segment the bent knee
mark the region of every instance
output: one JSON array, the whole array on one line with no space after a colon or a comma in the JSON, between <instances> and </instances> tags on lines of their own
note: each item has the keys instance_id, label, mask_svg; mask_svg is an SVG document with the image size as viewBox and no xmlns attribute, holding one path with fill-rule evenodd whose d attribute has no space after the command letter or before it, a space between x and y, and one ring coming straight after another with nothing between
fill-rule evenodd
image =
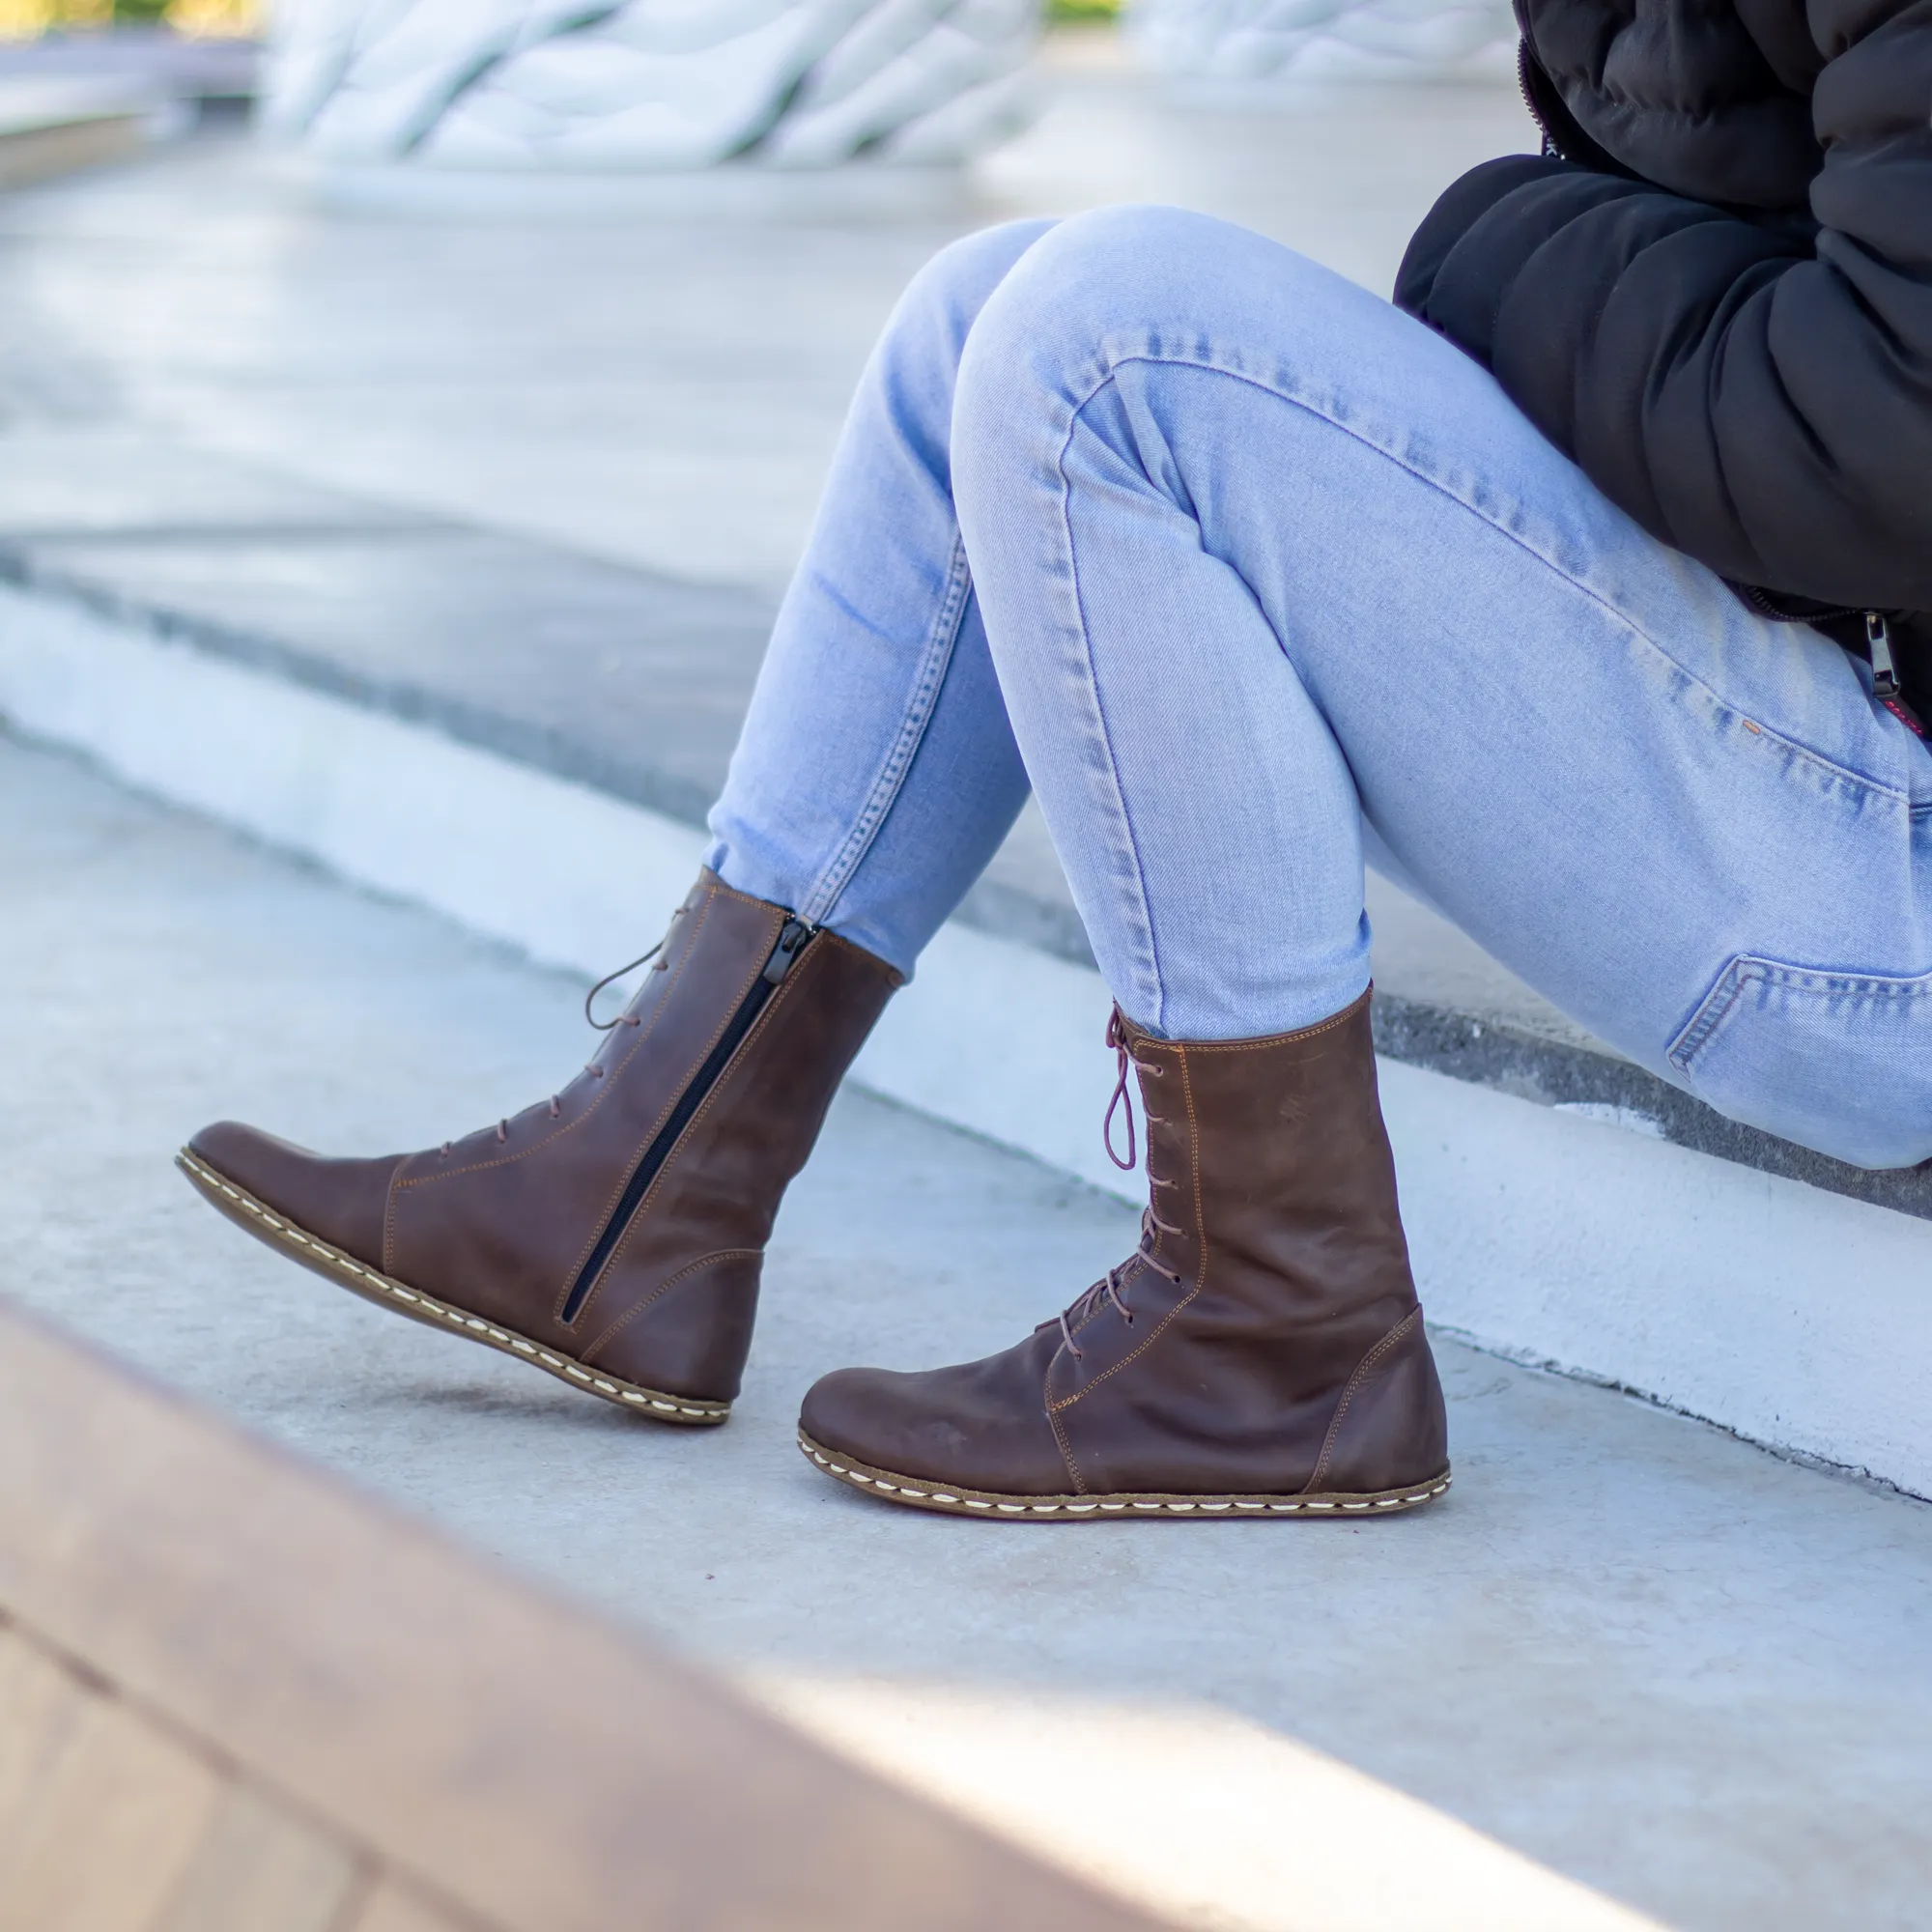
<instances>
[{"instance_id":1,"label":"bent knee","mask_svg":"<svg viewBox=\"0 0 1932 1932\"><path fill-rule=\"evenodd\" d=\"M936 311L954 321L962 333L1021 259L1059 224L1049 218L1030 218L1004 223L967 235L946 245L924 263L907 286L895 312L895 326L914 316L927 316Z\"/></svg>"},{"instance_id":2,"label":"bent knee","mask_svg":"<svg viewBox=\"0 0 1932 1932\"><path fill-rule=\"evenodd\" d=\"M1129 205L1092 211L1063 220L1027 251L985 300L964 347L959 379L968 426L983 405L997 417L1002 391L1085 392L1125 361L1203 362L1233 372L1272 367L1286 349L1305 356L1326 338L1343 354L1361 341L1364 305L1378 312L1387 306L1367 292L1269 239L1213 216L1170 207Z\"/></svg>"},{"instance_id":3,"label":"bent knee","mask_svg":"<svg viewBox=\"0 0 1932 1932\"><path fill-rule=\"evenodd\" d=\"M1202 292L1204 270L1236 267L1245 259L1293 265L1304 260L1283 245L1221 217L1160 204L1122 204L1084 212L1060 220L1043 240L1026 285L1031 289L1042 284L1074 293L1094 292L1156 298L1167 290Z\"/></svg>"}]
</instances>

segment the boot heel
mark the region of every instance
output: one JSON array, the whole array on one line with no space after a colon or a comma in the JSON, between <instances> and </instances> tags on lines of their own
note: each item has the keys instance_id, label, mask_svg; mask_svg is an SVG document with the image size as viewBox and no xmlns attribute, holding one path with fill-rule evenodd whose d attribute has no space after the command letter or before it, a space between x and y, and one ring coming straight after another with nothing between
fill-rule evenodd
<instances>
[{"instance_id":1,"label":"boot heel","mask_svg":"<svg viewBox=\"0 0 1932 1932\"><path fill-rule=\"evenodd\" d=\"M1367 1353L1345 1387L1308 1488L1311 1493L1381 1494L1404 1486L1428 1483L1446 1471L1448 1464L1446 1411L1438 1375L1418 1306Z\"/></svg>"}]
</instances>

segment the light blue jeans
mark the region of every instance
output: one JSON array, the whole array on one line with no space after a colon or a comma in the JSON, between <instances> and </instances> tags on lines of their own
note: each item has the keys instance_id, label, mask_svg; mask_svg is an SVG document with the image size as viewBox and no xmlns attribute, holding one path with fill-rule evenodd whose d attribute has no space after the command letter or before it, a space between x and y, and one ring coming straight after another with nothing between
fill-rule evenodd
<instances>
[{"instance_id":1,"label":"light blue jeans","mask_svg":"<svg viewBox=\"0 0 1932 1932\"><path fill-rule=\"evenodd\" d=\"M712 863L734 887L797 909L907 970L998 847L1033 785L1106 981L1131 1020L1174 1038L1256 1037L1315 1023L1357 997L1369 979L1365 854L1601 1038L1730 1116L1865 1167L1932 1158L1932 754L1873 700L1865 668L1811 630L1759 620L1707 570L1647 536L1538 434L1478 365L1387 303L1263 238L1200 215L1151 207L990 229L949 247L910 285L863 377L811 542L783 607L713 828Z\"/></svg>"}]
</instances>

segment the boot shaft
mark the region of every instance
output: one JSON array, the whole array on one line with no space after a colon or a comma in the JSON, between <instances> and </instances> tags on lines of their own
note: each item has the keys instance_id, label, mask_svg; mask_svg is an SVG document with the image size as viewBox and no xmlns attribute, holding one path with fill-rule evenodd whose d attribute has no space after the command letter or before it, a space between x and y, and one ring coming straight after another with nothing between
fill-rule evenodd
<instances>
[{"instance_id":1,"label":"boot shaft","mask_svg":"<svg viewBox=\"0 0 1932 1932\"><path fill-rule=\"evenodd\" d=\"M1161 1041L1116 1017L1109 1038L1141 1069L1151 1199L1138 1251L1018 1346L983 1361L914 1376L859 1369L825 1378L808 1398L802 1422L807 1451L831 1474L918 1506L1025 1517L1209 1511L1260 1515L1397 1510L1429 1501L1448 1486L1446 1418L1400 1227L1391 1153L1378 1109L1367 996L1328 1021L1296 1034L1243 1042Z\"/></svg>"},{"instance_id":2,"label":"boot shaft","mask_svg":"<svg viewBox=\"0 0 1932 1932\"><path fill-rule=\"evenodd\" d=\"M1330 1020L1293 1034L1252 1040L1191 1042L1166 1041L1121 1020L1119 1034L1139 1073L1147 1129L1147 1168L1153 1212L1166 1223L1154 1254L1209 1293L1264 1309L1268 1322L1321 1320L1364 1305L1389 1309L1392 1323L1415 1299L1399 1209L1393 1156L1379 1109L1368 992Z\"/></svg>"}]
</instances>

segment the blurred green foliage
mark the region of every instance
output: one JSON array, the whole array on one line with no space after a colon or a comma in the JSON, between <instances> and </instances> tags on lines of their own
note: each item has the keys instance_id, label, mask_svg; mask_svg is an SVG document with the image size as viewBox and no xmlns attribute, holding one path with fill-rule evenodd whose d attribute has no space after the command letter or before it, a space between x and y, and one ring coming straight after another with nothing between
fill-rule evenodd
<instances>
[{"instance_id":1,"label":"blurred green foliage","mask_svg":"<svg viewBox=\"0 0 1932 1932\"><path fill-rule=\"evenodd\" d=\"M97 32L118 26L150 26L163 24L186 36L235 37L256 34L262 26L263 0L0 0L0 42L35 39L52 33Z\"/></svg>"}]
</instances>

